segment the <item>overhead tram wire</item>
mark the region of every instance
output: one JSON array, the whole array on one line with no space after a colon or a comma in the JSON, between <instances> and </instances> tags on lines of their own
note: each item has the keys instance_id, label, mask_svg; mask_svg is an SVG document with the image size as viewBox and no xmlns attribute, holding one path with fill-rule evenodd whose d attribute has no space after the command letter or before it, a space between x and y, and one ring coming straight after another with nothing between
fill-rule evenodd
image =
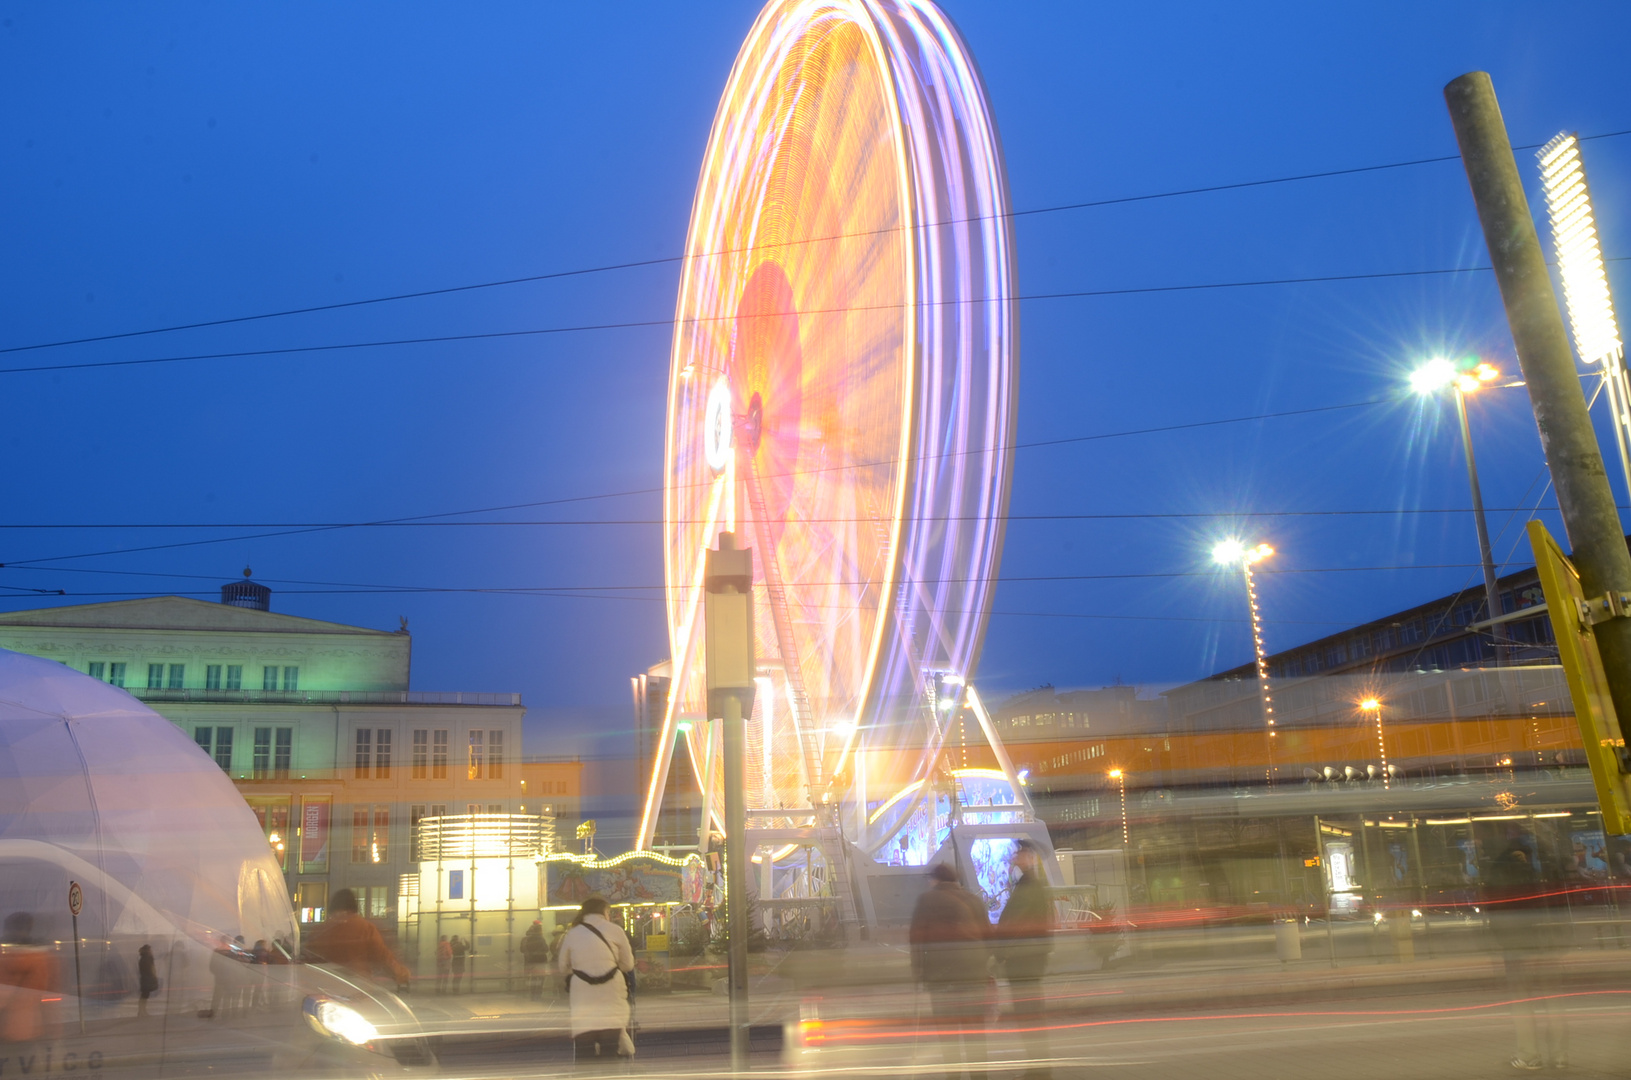
<instances>
[{"instance_id":1,"label":"overhead tram wire","mask_svg":"<svg viewBox=\"0 0 1631 1080\"><path fill-rule=\"evenodd\" d=\"M217 360L246 359L468 341L496 340L632 329L650 329L674 326L673 317L658 319L630 320L503 331L489 331L380 340L190 354L132 359L32 365L0 368L0 375L117 368ZM1404 279L1488 272L1491 266L1475 266L1202 283L1051 292L1005 297L935 301L945 305L980 304L1011 300L1016 302L1093 298L1375 280ZM757 318L776 319L787 317L803 318L895 309L902 304L849 305L840 308L761 312L750 316L722 315L682 320L689 324ZM1626 257L1610 257L1604 262L1624 262Z\"/></svg>"},{"instance_id":2,"label":"overhead tram wire","mask_svg":"<svg viewBox=\"0 0 1631 1080\"><path fill-rule=\"evenodd\" d=\"M688 258L704 258L768 248L820 243L860 237L887 230L870 230L859 233L837 235L712 252L616 262L593 266L323 304L70 339L0 347L0 355L119 340L355 308L423 298L679 263ZM1456 154L1396 162L1181 189L1138 195L1075 202L1008 212L1005 217L1013 219L1067 211L1123 205L1202 194L1217 193L1399 169L1459 160ZM1579 137L1584 141L1630 135L1629 129ZM923 229L984 219L988 216L919 225ZM1513 148L1530 150L1541 144Z\"/></svg>"}]
</instances>

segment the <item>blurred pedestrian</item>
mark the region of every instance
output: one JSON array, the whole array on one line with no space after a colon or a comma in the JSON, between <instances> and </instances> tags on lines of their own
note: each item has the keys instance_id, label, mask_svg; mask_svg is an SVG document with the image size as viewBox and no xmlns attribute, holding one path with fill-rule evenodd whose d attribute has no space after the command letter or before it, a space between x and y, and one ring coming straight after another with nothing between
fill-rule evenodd
<instances>
[{"instance_id":1,"label":"blurred pedestrian","mask_svg":"<svg viewBox=\"0 0 1631 1080\"><path fill-rule=\"evenodd\" d=\"M532 1000L541 999L545 972L549 961L549 945L544 939L541 920L534 920L523 937L520 947L528 996Z\"/></svg>"},{"instance_id":2,"label":"blurred pedestrian","mask_svg":"<svg viewBox=\"0 0 1631 1080\"><path fill-rule=\"evenodd\" d=\"M160 981L157 977L155 959L150 944L143 944L138 951L138 984L139 998L136 1016L139 1019L148 1017L148 999L160 989Z\"/></svg>"},{"instance_id":3,"label":"blurred pedestrian","mask_svg":"<svg viewBox=\"0 0 1631 1080\"><path fill-rule=\"evenodd\" d=\"M631 1054L634 1046L627 1030L630 1017L629 989L626 975L634 970L634 954L626 933L607 918L609 906L604 898L592 897L584 901L562 941L558 961L558 971L567 977L571 1031L574 1041L574 1060L581 1064L615 1065L620 1053Z\"/></svg>"},{"instance_id":4,"label":"blurred pedestrian","mask_svg":"<svg viewBox=\"0 0 1631 1080\"><path fill-rule=\"evenodd\" d=\"M456 995L460 992L461 986L465 971L469 946L463 941L459 935L453 935L450 947L451 953L452 993Z\"/></svg>"},{"instance_id":5,"label":"blurred pedestrian","mask_svg":"<svg viewBox=\"0 0 1631 1080\"><path fill-rule=\"evenodd\" d=\"M452 949L447 935L441 935L437 943L435 956L436 970L436 993L443 996L447 993L452 960Z\"/></svg>"},{"instance_id":6,"label":"blurred pedestrian","mask_svg":"<svg viewBox=\"0 0 1631 1080\"><path fill-rule=\"evenodd\" d=\"M43 1001L51 983L52 965L49 953L33 941L33 915L27 912L16 912L6 917L0 941L0 1007L0 1042L30 1042L42 1039L45 1034Z\"/></svg>"},{"instance_id":7,"label":"blurred pedestrian","mask_svg":"<svg viewBox=\"0 0 1631 1080\"><path fill-rule=\"evenodd\" d=\"M1047 889L1039 851L1031 841L1022 839L1017 843L1012 865L1018 873L996 927L1003 972L1008 982L1015 1021L1026 1037L1027 1056L1042 1063L1021 1073L1022 1079L1043 1080L1052 1076L1046 1061L1051 1056L1044 1024L1045 1006L1042 982L1053 945L1052 936L1055 927L1054 906Z\"/></svg>"},{"instance_id":8,"label":"blurred pedestrian","mask_svg":"<svg viewBox=\"0 0 1631 1080\"><path fill-rule=\"evenodd\" d=\"M307 947L308 953L317 960L344 967L357 974L370 977L383 973L393 978L399 991L407 990L412 974L391 952L378 928L359 914L356 896L351 889L339 889L330 899L325 919L312 934Z\"/></svg>"},{"instance_id":9,"label":"blurred pedestrian","mask_svg":"<svg viewBox=\"0 0 1631 1080\"><path fill-rule=\"evenodd\" d=\"M1491 892L1487 900L1490 930L1503 959L1509 994L1513 1000L1516 1053L1510 1064L1520 1070L1561 1069L1567 1068L1568 1040L1564 1015L1557 994L1556 954L1561 948L1563 932L1553 901L1522 842L1515 839L1491 866L1488 876Z\"/></svg>"},{"instance_id":10,"label":"blurred pedestrian","mask_svg":"<svg viewBox=\"0 0 1631 1080\"><path fill-rule=\"evenodd\" d=\"M253 966L251 979L252 985L251 1007L265 1007L271 1004L269 963L271 963L272 951L270 944L266 939L257 939L251 951Z\"/></svg>"},{"instance_id":11,"label":"blurred pedestrian","mask_svg":"<svg viewBox=\"0 0 1631 1080\"><path fill-rule=\"evenodd\" d=\"M939 1032L949 1077L956 1080L965 1064L972 1070L985 1063L984 1030L988 975L990 924L984 902L960 885L954 867L939 863L930 870L931 886L917 901L910 926L909 937L913 974L928 992L932 1021Z\"/></svg>"}]
</instances>

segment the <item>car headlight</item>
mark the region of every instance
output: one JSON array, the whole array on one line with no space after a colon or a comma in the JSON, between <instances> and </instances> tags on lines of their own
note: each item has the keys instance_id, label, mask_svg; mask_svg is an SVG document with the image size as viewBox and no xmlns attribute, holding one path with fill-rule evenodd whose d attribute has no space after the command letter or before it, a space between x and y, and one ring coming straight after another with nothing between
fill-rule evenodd
<instances>
[{"instance_id":1,"label":"car headlight","mask_svg":"<svg viewBox=\"0 0 1631 1080\"><path fill-rule=\"evenodd\" d=\"M363 1046L378 1038L377 1028L354 1009L326 997L312 996L305 999L303 1011L308 1021L319 1034L359 1046Z\"/></svg>"}]
</instances>

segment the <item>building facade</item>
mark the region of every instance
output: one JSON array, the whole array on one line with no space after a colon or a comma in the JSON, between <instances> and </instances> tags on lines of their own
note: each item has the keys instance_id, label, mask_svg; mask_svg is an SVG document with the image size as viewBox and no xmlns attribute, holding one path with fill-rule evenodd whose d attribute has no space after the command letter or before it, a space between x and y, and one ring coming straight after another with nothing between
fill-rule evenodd
<instances>
[{"instance_id":1,"label":"building facade","mask_svg":"<svg viewBox=\"0 0 1631 1080\"><path fill-rule=\"evenodd\" d=\"M303 922L321 921L330 895L340 888L354 889L363 912L393 934L405 876L418 872L414 826L429 815L517 814L524 803L520 752L524 711L519 694L410 691L411 637L405 632L347 626L271 612L266 587L241 581L224 588L222 603L162 597L0 614L0 647L53 660L124 689L181 728L233 779L262 825Z\"/></svg>"}]
</instances>

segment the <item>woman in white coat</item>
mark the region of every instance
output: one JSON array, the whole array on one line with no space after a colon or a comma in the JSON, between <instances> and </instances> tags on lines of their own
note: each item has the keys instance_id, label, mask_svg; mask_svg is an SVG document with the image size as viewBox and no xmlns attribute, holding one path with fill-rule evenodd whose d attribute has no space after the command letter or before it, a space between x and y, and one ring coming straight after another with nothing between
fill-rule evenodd
<instances>
[{"instance_id":1,"label":"woman in white coat","mask_svg":"<svg viewBox=\"0 0 1631 1080\"><path fill-rule=\"evenodd\" d=\"M625 932L607 918L609 906L605 899L593 896L584 902L560 944L557 970L567 977L571 1026L577 1062L613 1064L619 1051L620 1037L629 1023L630 1006L624 973L634 970L633 950Z\"/></svg>"}]
</instances>

